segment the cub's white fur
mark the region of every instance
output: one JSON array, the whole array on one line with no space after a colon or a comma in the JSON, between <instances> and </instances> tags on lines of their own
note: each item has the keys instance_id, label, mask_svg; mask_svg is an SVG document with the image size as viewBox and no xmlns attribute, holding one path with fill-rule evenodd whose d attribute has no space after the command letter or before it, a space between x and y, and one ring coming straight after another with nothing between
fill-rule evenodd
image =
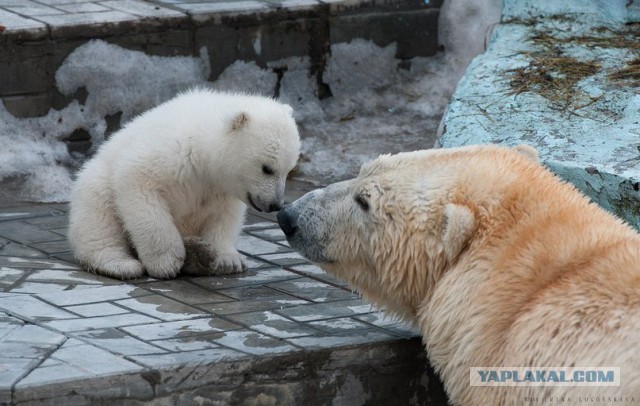
<instances>
[{"instance_id":1,"label":"cub's white fur","mask_svg":"<svg viewBox=\"0 0 640 406\"><path fill-rule=\"evenodd\" d=\"M185 262L185 243L192 244L194 240L211 257L207 273L239 273L245 268L242 258L234 246L242 225L247 203L260 211L276 211L282 206L286 176L296 163L299 154L300 140L290 107L268 98L257 96L221 93L205 90L191 90L139 116L106 141L79 173L72 192L71 203L69 238L77 259L89 270L116 278L125 279L140 277L145 271L154 278L171 278L178 274Z\"/></svg>"}]
</instances>

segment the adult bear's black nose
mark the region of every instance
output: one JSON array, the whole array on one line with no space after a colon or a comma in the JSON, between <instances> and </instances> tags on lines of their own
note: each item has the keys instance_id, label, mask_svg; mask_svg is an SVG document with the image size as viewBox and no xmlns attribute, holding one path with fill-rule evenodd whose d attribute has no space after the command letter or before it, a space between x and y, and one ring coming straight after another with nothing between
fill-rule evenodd
<instances>
[{"instance_id":1,"label":"adult bear's black nose","mask_svg":"<svg viewBox=\"0 0 640 406\"><path fill-rule=\"evenodd\" d=\"M297 227L296 223L297 215L290 204L285 204L282 208L277 215L277 219L280 227L286 236L289 237L293 235L296 231Z\"/></svg>"}]
</instances>

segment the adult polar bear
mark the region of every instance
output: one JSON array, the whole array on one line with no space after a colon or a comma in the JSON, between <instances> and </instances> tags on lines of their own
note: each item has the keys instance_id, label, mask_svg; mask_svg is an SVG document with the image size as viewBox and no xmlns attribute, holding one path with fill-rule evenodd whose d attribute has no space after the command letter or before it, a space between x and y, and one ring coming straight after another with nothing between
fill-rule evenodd
<instances>
[{"instance_id":1,"label":"adult polar bear","mask_svg":"<svg viewBox=\"0 0 640 406\"><path fill-rule=\"evenodd\" d=\"M311 192L281 210L277 216L291 246L329 272L343 278L377 304L416 324L422 333L430 361L442 378L452 403L459 405L507 405L560 400L582 404L616 401L630 403L640 401L640 235L618 219L590 202L570 185L561 181L537 162L537 151L523 146L512 149L493 146L475 146L462 148L422 151L385 156L363 166L357 178ZM470 386L470 367L620 367L620 387L490 387Z\"/></svg>"},{"instance_id":2,"label":"adult polar bear","mask_svg":"<svg viewBox=\"0 0 640 406\"><path fill-rule=\"evenodd\" d=\"M296 163L299 154L300 140L290 107L265 97L222 93L204 90L191 90L139 116L106 141L80 172L72 192L71 202L69 238L76 257L88 269L114 278L128 279L142 276L145 269L151 277L168 278L176 276L185 262L185 241L193 242L193 236L203 241L200 245L212 260L208 267L211 273L227 273L240 272L246 267L234 245L242 226L247 203L259 211L276 211L282 206L286 176Z\"/></svg>"}]
</instances>

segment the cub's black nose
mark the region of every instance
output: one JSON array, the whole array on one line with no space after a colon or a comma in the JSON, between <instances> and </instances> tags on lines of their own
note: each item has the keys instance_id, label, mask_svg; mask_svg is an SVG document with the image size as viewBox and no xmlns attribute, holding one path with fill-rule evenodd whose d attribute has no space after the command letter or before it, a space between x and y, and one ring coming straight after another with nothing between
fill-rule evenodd
<instances>
[{"instance_id":1,"label":"cub's black nose","mask_svg":"<svg viewBox=\"0 0 640 406\"><path fill-rule=\"evenodd\" d=\"M277 215L277 219L280 227L284 233L287 237L291 236L295 233L297 229L296 222L296 215L294 211L290 205L285 204L282 208Z\"/></svg>"}]
</instances>

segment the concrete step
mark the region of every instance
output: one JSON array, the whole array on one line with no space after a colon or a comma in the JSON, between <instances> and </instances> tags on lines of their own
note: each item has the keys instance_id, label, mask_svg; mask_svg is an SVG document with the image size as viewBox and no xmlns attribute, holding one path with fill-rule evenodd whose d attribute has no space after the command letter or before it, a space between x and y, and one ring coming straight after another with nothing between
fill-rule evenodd
<instances>
[{"instance_id":1,"label":"concrete step","mask_svg":"<svg viewBox=\"0 0 640 406\"><path fill-rule=\"evenodd\" d=\"M594 201L624 219L636 228L640 228L640 94L640 67L638 60L640 9L639 3L622 0L599 1L506 0L501 24L495 27L487 51L473 61L457 88L441 124L440 144L445 147L490 143L509 145L527 144L537 148L544 163L558 175L574 184Z\"/></svg>"}]
</instances>

